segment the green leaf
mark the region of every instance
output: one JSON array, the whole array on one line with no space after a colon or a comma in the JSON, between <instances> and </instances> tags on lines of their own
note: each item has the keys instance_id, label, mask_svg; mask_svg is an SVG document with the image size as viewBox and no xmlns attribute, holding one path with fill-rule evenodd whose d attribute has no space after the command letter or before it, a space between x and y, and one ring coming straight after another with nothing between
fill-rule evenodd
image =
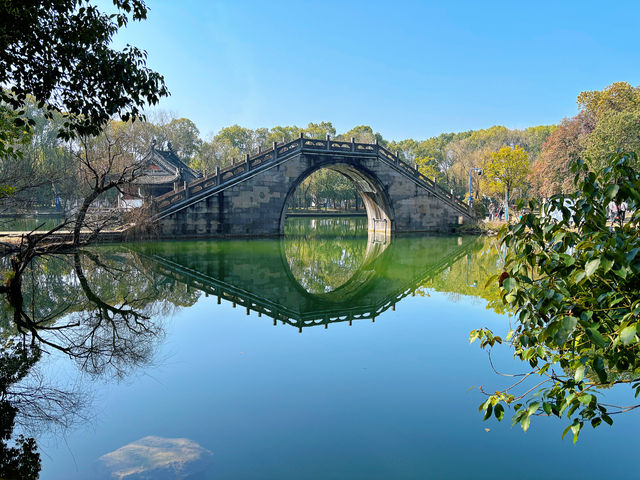
<instances>
[{"instance_id":1,"label":"green leaf","mask_svg":"<svg viewBox=\"0 0 640 480\"><path fill-rule=\"evenodd\" d=\"M492 415L493 407L490 403L486 408L485 413L484 420L488 420L491 416Z\"/></svg>"},{"instance_id":2,"label":"green leaf","mask_svg":"<svg viewBox=\"0 0 640 480\"><path fill-rule=\"evenodd\" d=\"M593 395L589 394L583 394L578 397L579 401L583 404L588 405L596 398Z\"/></svg>"},{"instance_id":3,"label":"green leaf","mask_svg":"<svg viewBox=\"0 0 640 480\"><path fill-rule=\"evenodd\" d=\"M560 323L560 327L557 332L555 336L556 341L559 345L563 345L576 328L578 319L572 316L567 316L562 319Z\"/></svg>"},{"instance_id":4,"label":"green leaf","mask_svg":"<svg viewBox=\"0 0 640 480\"><path fill-rule=\"evenodd\" d=\"M516 281L512 277L508 277L504 279L503 283L503 287L507 292L511 292L515 287L516 285Z\"/></svg>"},{"instance_id":5,"label":"green leaf","mask_svg":"<svg viewBox=\"0 0 640 480\"><path fill-rule=\"evenodd\" d=\"M585 375L586 368L583 364L576 369L574 376L575 381L578 382L582 381Z\"/></svg>"},{"instance_id":6,"label":"green leaf","mask_svg":"<svg viewBox=\"0 0 640 480\"><path fill-rule=\"evenodd\" d=\"M580 283L585 277L585 271L583 270L578 270L574 272L573 277L573 281L576 283Z\"/></svg>"},{"instance_id":7,"label":"green leaf","mask_svg":"<svg viewBox=\"0 0 640 480\"><path fill-rule=\"evenodd\" d=\"M497 274L490 276L486 282L485 286L484 288L486 289L491 285L498 279L499 275Z\"/></svg>"},{"instance_id":8,"label":"green leaf","mask_svg":"<svg viewBox=\"0 0 640 480\"><path fill-rule=\"evenodd\" d=\"M619 190L619 186L618 185L610 184L612 185L608 185L605 191L605 200L608 201L614 198L616 194L617 194Z\"/></svg>"},{"instance_id":9,"label":"green leaf","mask_svg":"<svg viewBox=\"0 0 640 480\"><path fill-rule=\"evenodd\" d=\"M632 324L623 329L620 334L620 339L624 346L631 344L635 339L636 331L636 324Z\"/></svg>"},{"instance_id":10,"label":"green leaf","mask_svg":"<svg viewBox=\"0 0 640 480\"><path fill-rule=\"evenodd\" d=\"M621 268L616 268L612 270L614 274L615 274L621 278L624 279L626 279L628 274L628 269L624 267L619 267Z\"/></svg>"},{"instance_id":11,"label":"green leaf","mask_svg":"<svg viewBox=\"0 0 640 480\"><path fill-rule=\"evenodd\" d=\"M573 443L575 444L577 441L579 433L582 427L582 423L574 423L571 427L571 429L573 433Z\"/></svg>"},{"instance_id":12,"label":"green leaf","mask_svg":"<svg viewBox=\"0 0 640 480\"><path fill-rule=\"evenodd\" d=\"M504 408L501 404L497 404L494 408L494 414L496 418L500 421L503 419L504 415Z\"/></svg>"},{"instance_id":13,"label":"green leaf","mask_svg":"<svg viewBox=\"0 0 640 480\"><path fill-rule=\"evenodd\" d=\"M628 261L626 262L631 262L636 256L640 250L640 248L634 248L627 253L625 255L625 259Z\"/></svg>"},{"instance_id":14,"label":"green leaf","mask_svg":"<svg viewBox=\"0 0 640 480\"><path fill-rule=\"evenodd\" d=\"M585 267L585 272L587 277L590 277L597 269L600 264L600 258L596 258L588 262L587 263Z\"/></svg>"},{"instance_id":15,"label":"green leaf","mask_svg":"<svg viewBox=\"0 0 640 480\"><path fill-rule=\"evenodd\" d=\"M598 356L593 361L593 367L598 376L599 380L603 383L607 382L607 373L604 366L604 362L603 358Z\"/></svg>"},{"instance_id":16,"label":"green leaf","mask_svg":"<svg viewBox=\"0 0 640 480\"><path fill-rule=\"evenodd\" d=\"M609 343L600 333L595 327L591 327L586 329L587 334L591 341L602 348L608 347Z\"/></svg>"},{"instance_id":17,"label":"green leaf","mask_svg":"<svg viewBox=\"0 0 640 480\"><path fill-rule=\"evenodd\" d=\"M530 425L530 417L529 415L525 415L520 422L522 428L525 433L528 429Z\"/></svg>"},{"instance_id":18,"label":"green leaf","mask_svg":"<svg viewBox=\"0 0 640 480\"><path fill-rule=\"evenodd\" d=\"M605 274L610 270L614 263L613 259L606 258L602 258L601 260L601 264L603 268L603 273Z\"/></svg>"}]
</instances>

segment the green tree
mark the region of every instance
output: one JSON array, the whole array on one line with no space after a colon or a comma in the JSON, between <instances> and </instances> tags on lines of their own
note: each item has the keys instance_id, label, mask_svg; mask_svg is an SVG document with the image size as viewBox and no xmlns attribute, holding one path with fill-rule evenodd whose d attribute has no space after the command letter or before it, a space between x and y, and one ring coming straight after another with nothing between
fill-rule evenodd
<instances>
[{"instance_id":1,"label":"green tree","mask_svg":"<svg viewBox=\"0 0 640 480\"><path fill-rule=\"evenodd\" d=\"M333 126L331 122L322 122L318 123L309 123L307 127L304 130L304 135L309 138L322 139L326 138L327 134L333 137L336 135L336 130Z\"/></svg>"},{"instance_id":2,"label":"green tree","mask_svg":"<svg viewBox=\"0 0 640 480\"><path fill-rule=\"evenodd\" d=\"M167 124L161 127L163 134L167 141L171 143L172 148L180 159L188 162L196 153L201 145L200 133L194 122L186 118L180 118L178 119L173 119Z\"/></svg>"},{"instance_id":3,"label":"green tree","mask_svg":"<svg viewBox=\"0 0 640 480\"><path fill-rule=\"evenodd\" d=\"M539 157L534 157L530 178L534 194L544 198L559 193L572 191L575 187L570 169L571 164L579 158L588 158L594 163L593 167L597 169L605 165L611 152L619 150L637 151L640 144L640 115L640 89L625 82L615 82L601 90L586 91L579 94L577 100L580 110L579 114L569 119L564 119L557 130L552 131L542 146Z\"/></svg>"},{"instance_id":4,"label":"green tree","mask_svg":"<svg viewBox=\"0 0 640 480\"><path fill-rule=\"evenodd\" d=\"M419 172L429 178L433 179L437 182L444 180L444 178L434 157L419 157L415 159L415 163L418 167Z\"/></svg>"},{"instance_id":5,"label":"green tree","mask_svg":"<svg viewBox=\"0 0 640 480\"><path fill-rule=\"evenodd\" d=\"M291 141L299 137L300 133L304 131L300 127L294 126L275 126L269 130L268 134L266 137L264 147L271 147L274 141L279 143Z\"/></svg>"},{"instance_id":6,"label":"green tree","mask_svg":"<svg viewBox=\"0 0 640 480\"><path fill-rule=\"evenodd\" d=\"M24 121L14 110L3 104L0 104L0 158L19 157L19 146L26 144L30 141L30 134L28 126L24 122Z\"/></svg>"},{"instance_id":7,"label":"green tree","mask_svg":"<svg viewBox=\"0 0 640 480\"><path fill-rule=\"evenodd\" d=\"M640 108L617 111L611 111L600 116L592 132L585 138L583 155L591 160L594 168L602 168L607 162L610 152L614 152L619 150L626 151L640 151Z\"/></svg>"},{"instance_id":8,"label":"green tree","mask_svg":"<svg viewBox=\"0 0 640 480\"><path fill-rule=\"evenodd\" d=\"M372 127L365 125L361 125L353 128L345 133L341 134L336 138L349 141L353 137L357 143L375 143L376 139L381 145L386 145L387 142L384 140L381 134L373 131Z\"/></svg>"},{"instance_id":9,"label":"green tree","mask_svg":"<svg viewBox=\"0 0 640 480\"><path fill-rule=\"evenodd\" d=\"M485 163L483 169L484 170L481 182L485 191L492 194L499 195L507 195L510 199L515 189L523 189L526 184L526 180L529 167L528 155L522 148L516 145L514 148L510 147L502 147L496 152L492 152L489 159Z\"/></svg>"},{"instance_id":10,"label":"green tree","mask_svg":"<svg viewBox=\"0 0 640 480\"><path fill-rule=\"evenodd\" d=\"M578 95L577 102L581 110L599 119L599 118L612 112L620 112L626 110L636 110L640 108L640 88L632 86L626 82L615 82L600 91L588 91L582 92Z\"/></svg>"},{"instance_id":11,"label":"green tree","mask_svg":"<svg viewBox=\"0 0 640 480\"><path fill-rule=\"evenodd\" d=\"M10 90L0 90L0 99L17 112L24 108L28 95L32 95L40 107L46 109L47 115L58 112L67 116L60 134L68 138L76 133L95 135L113 117L118 115L125 120L141 117L144 104L155 104L168 93L162 76L146 67L146 52L130 45L121 51L113 50L110 45L114 35L132 19L138 21L146 18L147 8L143 0L113 0L115 14L103 13L88 0L60 0L27 2L20 0L7 0L0 5L0 85L10 86ZM20 126L23 121L19 118L14 123Z\"/></svg>"},{"instance_id":12,"label":"green tree","mask_svg":"<svg viewBox=\"0 0 640 480\"><path fill-rule=\"evenodd\" d=\"M548 415L568 419L569 423L562 435L572 432L575 443L583 426L589 423L595 428L603 422L612 424L612 413L620 413L638 407L617 407L602 403L600 399L603 390L618 384L630 384L637 396L640 391L640 321L640 292L637 285L640 272L640 239L637 233L640 220L640 175L635 154L617 154L612 156L606 168L593 172L581 160L572 165L579 191L569 197L555 196L545 206L543 215L527 214L517 223L502 231L502 244L508 248L505 270L498 278L503 302L515 312L516 325L507 337L515 349L515 357L528 363L533 369L519 378L517 384L490 394L481 407L487 419L493 414L501 421L507 405L514 409L513 423L519 423L526 432L535 415ZM610 227L607 223L607 206L610 201L618 203L627 202L633 214L627 225ZM470 341L480 339L482 348L490 348L503 340L488 330L482 329L471 332ZM551 211L562 212L561 220L557 221L550 216ZM541 377L534 387L527 381L528 377ZM540 206L532 200L529 207L534 211ZM569 209L567 197L574 203ZM518 386L525 387L518 393Z\"/></svg>"}]
</instances>

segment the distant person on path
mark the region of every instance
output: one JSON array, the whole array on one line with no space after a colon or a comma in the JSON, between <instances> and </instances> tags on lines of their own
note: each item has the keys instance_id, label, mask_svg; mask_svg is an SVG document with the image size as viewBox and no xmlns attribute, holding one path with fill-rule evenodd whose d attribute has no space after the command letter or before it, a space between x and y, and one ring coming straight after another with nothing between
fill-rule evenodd
<instances>
[{"instance_id":1,"label":"distant person on path","mask_svg":"<svg viewBox=\"0 0 640 480\"><path fill-rule=\"evenodd\" d=\"M501 221L504 213L504 208L502 204L499 204L497 215L498 215L498 220Z\"/></svg>"},{"instance_id":2,"label":"distant person on path","mask_svg":"<svg viewBox=\"0 0 640 480\"><path fill-rule=\"evenodd\" d=\"M618 210L616 203L612 200L608 204L607 208L609 212L609 214L610 220L612 224L614 223L617 216Z\"/></svg>"},{"instance_id":3,"label":"distant person on path","mask_svg":"<svg viewBox=\"0 0 640 480\"><path fill-rule=\"evenodd\" d=\"M619 212L620 224L622 225L624 223L626 215L626 211L628 210L628 204L624 200L620 205L619 210L618 208Z\"/></svg>"},{"instance_id":4,"label":"distant person on path","mask_svg":"<svg viewBox=\"0 0 640 480\"><path fill-rule=\"evenodd\" d=\"M490 221L494 220L495 212L495 206L493 202L491 202L489 206L489 219Z\"/></svg>"}]
</instances>

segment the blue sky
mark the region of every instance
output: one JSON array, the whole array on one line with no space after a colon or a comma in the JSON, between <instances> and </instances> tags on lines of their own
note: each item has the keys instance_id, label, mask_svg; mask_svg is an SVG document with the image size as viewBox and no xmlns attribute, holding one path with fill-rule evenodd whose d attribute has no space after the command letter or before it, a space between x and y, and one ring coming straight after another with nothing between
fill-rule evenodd
<instances>
[{"instance_id":1,"label":"blue sky","mask_svg":"<svg viewBox=\"0 0 640 480\"><path fill-rule=\"evenodd\" d=\"M575 97L583 90L601 89L616 80L640 85L640 52L637 30L640 2L569 1L543 2L473 2L269 1L146 0L151 11L146 22L130 24L116 39L116 47L130 43L148 51L148 65L164 75L172 96L161 101L160 108L194 121L205 138L223 127L236 124L252 128L331 121L339 132L366 123L388 139L425 138L444 132L483 128L498 124L514 128L553 123L576 113Z\"/></svg>"}]
</instances>

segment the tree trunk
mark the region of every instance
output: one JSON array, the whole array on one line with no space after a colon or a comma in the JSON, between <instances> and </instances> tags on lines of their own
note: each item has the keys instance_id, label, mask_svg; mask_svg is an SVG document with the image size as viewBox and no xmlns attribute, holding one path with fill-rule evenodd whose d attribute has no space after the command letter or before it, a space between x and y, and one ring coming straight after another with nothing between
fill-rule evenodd
<instances>
[{"instance_id":1,"label":"tree trunk","mask_svg":"<svg viewBox=\"0 0 640 480\"><path fill-rule=\"evenodd\" d=\"M81 229L84 223L87 211L93 201L99 196L101 192L95 190L85 198L77 214L76 221L73 232L73 246L75 247L79 246L80 242Z\"/></svg>"}]
</instances>

